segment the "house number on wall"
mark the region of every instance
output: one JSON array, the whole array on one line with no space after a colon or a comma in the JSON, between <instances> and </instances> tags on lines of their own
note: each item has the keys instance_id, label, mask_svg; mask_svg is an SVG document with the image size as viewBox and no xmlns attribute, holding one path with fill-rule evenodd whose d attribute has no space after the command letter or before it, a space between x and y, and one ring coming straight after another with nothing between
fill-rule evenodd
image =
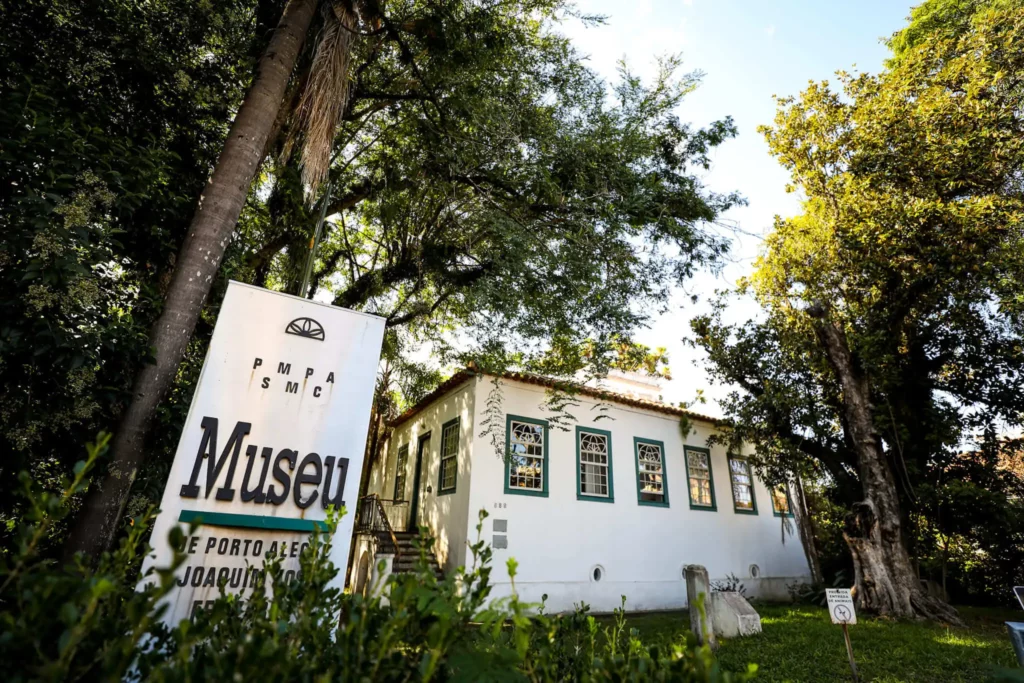
<instances>
[{"instance_id":1,"label":"house number on wall","mask_svg":"<svg viewBox=\"0 0 1024 683\"><path fill-rule=\"evenodd\" d=\"M503 509L507 508L507 503L496 502L495 504L494 502L494 508L497 509Z\"/></svg>"}]
</instances>

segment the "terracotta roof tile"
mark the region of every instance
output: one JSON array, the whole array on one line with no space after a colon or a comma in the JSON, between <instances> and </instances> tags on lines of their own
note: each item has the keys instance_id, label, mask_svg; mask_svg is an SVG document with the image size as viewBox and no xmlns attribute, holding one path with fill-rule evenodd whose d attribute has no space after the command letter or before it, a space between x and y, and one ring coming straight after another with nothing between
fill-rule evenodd
<instances>
[{"instance_id":1,"label":"terracotta roof tile","mask_svg":"<svg viewBox=\"0 0 1024 683\"><path fill-rule=\"evenodd\" d=\"M682 416L716 425L724 425L729 422L725 419L708 416L685 409L655 401L637 398L595 387L587 386L576 382L557 379L533 373L519 372L489 373L466 368L455 373L413 406L389 423L392 427L396 427L411 419L426 406L473 377L480 376L498 376L504 379L549 388L563 388L577 394L615 403L675 416Z\"/></svg>"}]
</instances>

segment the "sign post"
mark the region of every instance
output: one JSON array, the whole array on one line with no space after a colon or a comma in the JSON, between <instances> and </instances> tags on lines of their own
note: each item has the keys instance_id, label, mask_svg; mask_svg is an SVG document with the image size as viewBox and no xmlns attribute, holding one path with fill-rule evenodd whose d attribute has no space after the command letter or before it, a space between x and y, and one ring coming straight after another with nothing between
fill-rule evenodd
<instances>
[{"instance_id":1,"label":"sign post","mask_svg":"<svg viewBox=\"0 0 1024 683\"><path fill-rule=\"evenodd\" d=\"M857 624L851 589L826 589L826 593L829 613L833 624L840 624L842 628L854 683L859 683L859 677L855 662L847 625Z\"/></svg>"},{"instance_id":2,"label":"sign post","mask_svg":"<svg viewBox=\"0 0 1024 683\"><path fill-rule=\"evenodd\" d=\"M143 569L169 566L173 555L167 536L173 525L183 526L187 559L176 575L176 584L168 597L167 621L174 625L219 596L219 585L245 600L268 553L281 557L286 580L299 576L299 557L315 527L324 529L328 508L355 507L385 321L376 317L231 281L225 295L207 355L181 435L152 534L153 552L146 558ZM344 516L331 542L330 558L340 570L334 582L342 588L353 528L353 516ZM194 535L187 535L189 522L202 523Z\"/></svg>"}]
</instances>

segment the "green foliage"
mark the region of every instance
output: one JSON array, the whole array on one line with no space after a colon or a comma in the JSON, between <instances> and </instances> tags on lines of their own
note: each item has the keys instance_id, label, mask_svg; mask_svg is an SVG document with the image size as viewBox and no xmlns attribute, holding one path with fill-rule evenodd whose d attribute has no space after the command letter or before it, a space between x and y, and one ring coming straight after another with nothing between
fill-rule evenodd
<instances>
[{"instance_id":1,"label":"green foliage","mask_svg":"<svg viewBox=\"0 0 1024 683\"><path fill-rule=\"evenodd\" d=\"M505 438L505 429L506 415L503 405L503 390L500 376L494 375L491 380L491 387L488 391L484 406L483 418L480 422L481 430L478 435L481 439L486 438L490 443L497 457L504 460L509 455L506 449Z\"/></svg>"},{"instance_id":2,"label":"green foliage","mask_svg":"<svg viewBox=\"0 0 1024 683\"><path fill-rule=\"evenodd\" d=\"M580 338L560 333L552 336L543 354L532 358L519 357L514 359L527 370L550 376L597 378L603 377L611 370L671 379L667 350L663 347L651 348L624 336L614 335L606 339Z\"/></svg>"},{"instance_id":3,"label":"green foliage","mask_svg":"<svg viewBox=\"0 0 1024 683\"><path fill-rule=\"evenodd\" d=\"M990 9L1003 10L1020 7L1020 0L926 0L912 8L907 26L894 33L886 42L893 55L887 63L889 67L896 67L908 53L930 40L940 37L945 39L956 38L970 31L972 22Z\"/></svg>"},{"instance_id":4,"label":"green foliage","mask_svg":"<svg viewBox=\"0 0 1024 683\"><path fill-rule=\"evenodd\" d=\"M618 610L615 623L601 632L584 605L573 615L547 616L514 597L490 600L491 548L480 538L486 513L481 511L477 542L470 546L474 564L438 582L426 558L433 541L421 535L419 560L415 572L391 575L383 593L375 588L368 596L349 594L328 586L337 575L326 536L315 533L300 559L299 579L286 581L280 557L268 557L247 600L225 594L190 620L169 627L160 621L166 607L159 602L174 586L174 570L184 562L184 535L176 528L169 540L176 551L172 566L152 573L138 591L135 586L153 510L136 519L116 551L104 554L93 569L79 562L63 567L39 554L39 542L53 523L68 513L68 500L86 485L86 478L110 439L104 435L88 449L88 459L78 464L59 497L33 485L28 474L21 477L30 512L17 530L18 548L0 564L0 656L7 664L6 681L81 679L173 680L212 679L303 680L345 679L383 681L433 680L600 681L744 681L753 667L741 667L743 673L731 674L722 669L709 649L680 644L646 648L634 630L627 631L624 613ZM517 563L510 559L507 568L514 589ZM338 514L327 520L332 532L337 526Z\"/></svg>"},{"instance_id":5,"label":"green foliage","mask_svg":"<svg viewBox=\"0 0 1024 683\"><path fill-rule=\"evenodd\" d=\"M573 409L578 408L580 403L576 396L578 392L573 385L568 384L561 386L557 386L546 390L544 399L538 406L543 412L544 416L548 421L551 428L566 432L571 431L577 420Z\"/></svg>"},{"instance_id":6,"label":"green foliage","mask_svg":"<svg viewBox=\"0 0 1024 683\"><path fill-rule=\"evenodd\" d=\"M719 257L727 245L706 225L740 198L708 192L697 178L715 147L736 133L729 118L698 130L679 120L675 112L700 75L683 73L678 58L666 59L655 82L645 84L625 70L609 89L557 31L565 19L593 22L561 0L519 0L509 3L409 2L359 3L360 35L352 41L350 92L331 152L331 190L310 207L295 153L295 111L321 24L314 22L257 178L169 399L161 404L131 509L141 511L159 493L225 281L230 277L297 294L315 218L325 206L329 219L308 294L330 295L335 303L385 315L391 328L384 354L394 368L385 399L390 411L417 399L437 375L409 359L424 342L434 344L442 362L477 358L503 367L541 357L562 338L575 347L591 338L607 351L664 304L672 285ZM130 393L132 378L150 354L147 333L158 313L189 220L268 34L280 16L283 0L103 0L93 3L0 0L0 56L5 66L0 83L0 226L0 440L7 474L27 468L53 491L78 456L66 447L101 429L113 428ZM655 350L630 362L665 372ZM0 517L15 519L14 497L0 496Z\"/></svg>"},{"instance_id":7,"label":"green foliage","mask_svg":"<svg viewBox=\"0 0 1024 683\"><path fill-rule=\"evenodd\" d=\"M814 316L823 313L840 328L858 368L869 379L874 424L892 467L901 506L914 529L909 549L925 569L924 577L938 581L956 546L960 577L985 577L1004 587L1021 580L1020 521L1016 498L1023 480L1004 464L1021 462L1020 441L1000 437L1020 427L1024 393L1024 260L1024 190L1019 183L1024 166L1024 131L1022 127L1024 10L1019 3L924 2L909 27L893 40L897 58L881 75L839 75L842 91L814 82L797 98L782 98L774 125L763 129L770 147L806 198L803 215L777 221L753 276L741 288L757 298L767 314L760 322L741 327L723 325L720 311L695 321L696 342L708 352L715 374L741 387L725 403L736 425L732 436L757 443L757 463L770 477L787 469L830 483L827 498L845 507L861 496L857 461L844 420L842 391L814 333ZM957 596L979 599L987 590L978 583ZM965 457L975 450L987 455L969 462Z\"/></svg>"},{"instance_id":8,"label":"green foliage","mask_svg":"<svg viewBox=\"0 0 1024 683\"><path fill-rule=\"evenodd\" d=\"M741 581L737 575L733 573L728 573L724 579L720 580L712 581L711 586L712 591L719 592L738 592L745 597L745 586Z\"/></svg>"},{"instance_id":9,"label":"green foliage","mask_svg":"<svg viewBox=\"0 0 1024 683\"><path fill-rule=\"evenodd\" d=\"M0 179L0 420L1 480L11 483L22 468L54 492L79 456L68 444L79 444L100 429L111 429L130 388L132 375L149 354L147 331L156 314L184 231L249 75L258 46L255 0L159 0L143 3L124 0L72 1L2 0L0 14L5 27L0 39ZM0 517L10 520L16 499L5 486L0 497ZM183 409L171 403L161 420L174 420Z\"/></svg>"},{"instance_id":10,"label":"green foliage","mask_svg":"<svg viewBox=\"0 0 1024 683\"><path fill-rule=\"evenodd\" d=\"M922 576L944 586L955 599L976 604L1013 604L1012 585L1019 585L1024 576L1021 570L1024 558L1024 480L1015 472L1005 467L1008 453L1016 454L1015 445L994 441L977 450L935 464L926 483L915 488L919 512L913 519Z\"/></svg>"},{"instance_id":11,"label":"green foliage","mask_svg":"<svg viewBox=\"0 0 1024 683\"><path fill-rule=\"evenodd\" d=\"M858 624L849 629L861 681L931 683L958 683L1020 680L1000 677L1003 669L1019 673L1003 621L1019 619L1020 611L958 607L966 623L965 628L925 622L876 619L858 613ZM851 677L841 628L831 623L826 609L821 606L758 605L763 631L761 635L733 639L722 643L717 655L723 666L734 667L748 661L758 661L757 681L775 682L850 681ZM636 629L644 642L661 645L680 642L688 636L689 620L684 612L630 615L627 620L628 627Z\"/></svg>"},{"instance_id":12,"label":"green foliage","mask_svg":"<svg viewBox=\"0 0 1024 683\"><path fill-rule=\"evenodd\" d=\"M695 172L708 166L710 150L736 133L728 118L699 131L679 121L674 110L699 80L699 74L682 74L679 59L667 59L654 82L645 84L625 69L611 89L600 80L558 31L560 22L576 12L561 0L536 0L484 5L448 0L438 3L399 2L386 5L385 27L355 42L352 67L355 78L334 146L329 205L329 223L315 267L315 291L330 291L336 304L378 313L403 330L398 348L429 340L444 360L463 362L471 356L484 365L536 359L564 343L576 346L591 338L606 348L627 336L665 301L670 288L702 265L715 262L727 245L705 224L740 199L703 189ZM256 281L291 291L297 252L305 253L312 224L305 219L280 221L290 211L271 206L269 222L254 227L256 241L269 245L272 264L253 276ZM294 170L273 172L274 186L289 183ZM290 202L301 201L300 193L289 185ZM565 365L555 374L572 375Z\"/></svg>"}]
</instances>

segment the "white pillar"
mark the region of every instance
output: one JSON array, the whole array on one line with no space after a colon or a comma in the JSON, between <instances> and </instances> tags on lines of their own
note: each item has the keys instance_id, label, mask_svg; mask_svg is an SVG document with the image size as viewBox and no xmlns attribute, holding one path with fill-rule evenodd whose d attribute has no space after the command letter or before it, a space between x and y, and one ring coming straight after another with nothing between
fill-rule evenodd
<instances>
[{"instance_id":1,"label":"white pillar","mask_svg":"<svg viewBox=\"0 0 1024 683\"><path fill-rule=\"evenodd\" d=\"M691 629L697 638L698 643L702 645L707 644L713 648L717 648L711 609L711 589L707 569L700 565L686 565L684 569L686 580L688 609L690 618Z\"/></svg>"}]
</instances>

